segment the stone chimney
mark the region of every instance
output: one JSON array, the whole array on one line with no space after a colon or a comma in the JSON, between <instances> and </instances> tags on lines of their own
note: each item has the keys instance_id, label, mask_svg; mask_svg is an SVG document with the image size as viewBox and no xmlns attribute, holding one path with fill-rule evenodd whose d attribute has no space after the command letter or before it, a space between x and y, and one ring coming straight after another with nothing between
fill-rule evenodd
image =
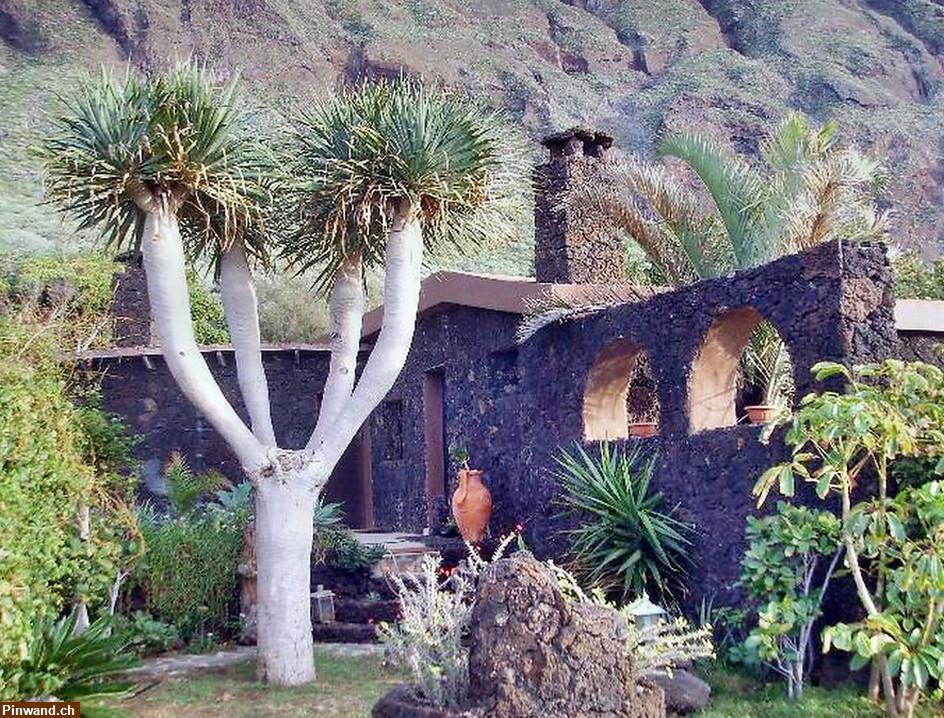
<instances>
[{"instance_id":1,"label":"stone chimney","mask_svg":"<svg viewBox=\"0 0 944 718\"><path fill-rule=\"evenodd\" d=\"M562 196L596 172L613 140L609 135L582 128L572 129L548 136L541 142L550 152L550 160L537 168L537 193L535 207L535 263L536 277L539 282L601 284L621 283L625 281L625 252L620 232L591 212L577 211L562 204Z\"/></svg>"},{"instance_id":2,"label":"stone chimney","mask_svg":"<svg viewBox=\"0 0 944 718\"><path fill-rule=\"evenodd\" d=\"M124 265L124 269L114 275L115 286L111 311L115 321L114 332L114 344L118 347L137 347L148 346L153 343L153 337L146 280L140 253L128 252L116 257L115 261Z\"/></svg>"}]
</instances>

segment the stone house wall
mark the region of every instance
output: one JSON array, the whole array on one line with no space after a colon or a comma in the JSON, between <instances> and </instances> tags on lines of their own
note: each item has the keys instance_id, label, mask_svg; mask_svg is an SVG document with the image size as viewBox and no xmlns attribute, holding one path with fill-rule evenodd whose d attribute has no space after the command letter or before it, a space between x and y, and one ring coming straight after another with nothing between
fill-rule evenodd
<instances>
[{"instance_id":1,"label":"stone house wall","mask_svg":"<svg viewBox=\"0 0 944 718\"><path fill-rule=\"evenodd\" d=\"M894 297L884 247L871 245L843 246L833 243L727 278L712 280L546 327L520 346L513 341L516 316L456 307L422 317L404 373L387 399L399 412L402 451L395 462L385 462L376 452L383 427L373 422L375 516L381 528L420 530L425 524L425 455L422 384L428 371L443 372L446 443L467 447L473 466L483 469L494 498L492 530L499 532L523 522L529 545L541 556L561 550L560 530L567 524L557 516L554 458L559 449L585 439L584 395L596 357L614 340L630 342L645 351L655 381L660 410L658 437L625 440L659 453L654 486L697 527L691 573L692 601L705 596L730 594L737 576L746 516L754 511L750 488L764 469L787 455L779 433L767 445L759 442L760 428L743 424L690 432L689 378L708 331L748 307L775 326L789 348L794 365L798 397L816 388L807 369L817 361L865 362L900 354L893 313Z\"/></svg>"}]
</instances>

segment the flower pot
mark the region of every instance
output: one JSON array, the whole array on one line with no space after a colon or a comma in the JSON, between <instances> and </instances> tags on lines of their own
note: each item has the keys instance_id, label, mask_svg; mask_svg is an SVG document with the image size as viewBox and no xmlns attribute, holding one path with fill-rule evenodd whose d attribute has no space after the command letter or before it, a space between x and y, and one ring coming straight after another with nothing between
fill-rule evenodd
<instances>
[{"instance_id":1,"label":"flower pot","mask_svg":"<svg viewBox=\"0 0 944 718\"><path fill-rule=\"evenodd\" d=\"M463 469L458 472L458 487L452 497L452 511L460 532L464 540L474 543L482 541L485 537L492 507L492 498L490 492L482 483L482 472L478 470Z\"/></svg>"},{"instance_id":2,"label":"flower pot","mask_svg":"<svg viewBox=\"0 0 944 718\"><path fill-rule=\"evenodd\" d=\"M644 438L654 436L657 432L658 426L657 422L633 422L628 425L629 437L637 437Z\"/></svg>"},{"instance_id":3,"label":"flower pot","mask_svg":"<svg viewBox=\"0 0 944 718\"><path fill-rule=\"evenodd\" d=\"M749 422L756 425L765 424L772 422L776 415L776 407L772 405L754 405L745 407Z\"/></svg>"}]
</instances>

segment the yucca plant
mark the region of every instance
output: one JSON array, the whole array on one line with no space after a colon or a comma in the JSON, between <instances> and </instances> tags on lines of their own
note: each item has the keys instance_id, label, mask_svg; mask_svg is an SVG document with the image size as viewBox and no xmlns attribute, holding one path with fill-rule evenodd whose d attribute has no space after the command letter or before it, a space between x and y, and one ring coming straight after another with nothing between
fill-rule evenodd
<instances>
[{"instance_id":1,"label":"yucca plant","mask_svg":"<svg viewBox=\"0 0 944 718\"><path fill-rule=\"evenodd\" d=\"M562 450L557 458L558 467L554 474L562 489L560 501L564 509L563 515L576 521L576 527L564 531L571 544L570 556L573 569L583 585L599 588L624 600L631 597L640 597L644 591L664 601L672 601L685 593L686 557L691 545L692 525L677 518L675 509L664 510L662 493L651 490L654 457L644 455L638 448L623 450L603 441L594 455L577 443L571 451Z\"/></svg>"},{"instance_id":2,"label":"yucca plant","mask_svg":"<svg viewBox=\"0 0 944 718\"><path fill-rule=\"evenodd\" d=\"M123 637L113 633L110 617L99 618L81 633L76 633L76 616L74 614L55 622L47 619L38 625L27 656L20 667L18 689L22 698L40 698L52 696L64 701L81 701L83 715L101 718L125 714L101 705L101 699L127 696L135 685L131 682L114 679L116 675L137 665L139 659L128 650Z\"/></svg>"},{"instance_id":3,"label":"yucca plant","mask_svg":"<svg viewBox=\"0 0 944 718\"><path fill-rule=\"evenodd\" d=\"M313 650L308 604L314 508L318 496L354 436L393 385L407 357L415 323L424 251L447 245L470 251L484 241L499 241L509 234L529 177L521 146L499 117L475 107L466 96L401 81L356 86L293 119L291 135L283 143L278 172L247 124L233 83L222 84L202 68L186 64L167 74L117 83L107 77L82 89L53 126L42 150L50 197L87 227L96 227L112 242L136 238L142 249L153 318L166 362L178 385L233 450L254 486L256 555L258 572L258 677L283 685L297 685L314 679ZM251 273L254 259L265 259L267 232L284 239L279 251L297 270L320 267L320 287L331 292L332 357L315 428L304 450L278 448L261 357L257 304ZM186 281L186 260L200 254L217 262L224 312L235 353L239 385L252 428L244 423L218 387L194 340ZM383 324L368 360L355 383L364 301L364 268L380 264L385 267ZM273 217L271 198L277 194L286 215Z\"/></svg>"}]
</instances>

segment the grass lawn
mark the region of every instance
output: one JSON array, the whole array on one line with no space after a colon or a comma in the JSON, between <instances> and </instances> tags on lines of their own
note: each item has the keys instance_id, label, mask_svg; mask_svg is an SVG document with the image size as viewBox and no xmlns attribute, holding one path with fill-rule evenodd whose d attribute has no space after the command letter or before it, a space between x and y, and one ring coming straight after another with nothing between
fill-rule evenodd
<instances>
[{"instance_id":1,"label":"grass lawn","mask_svg":"<svg viewBox=\"0 0 944 718\"><path fill-rule=\"evenodd\" d=\"M246 663L225 670L203 673L187 679L172 679L147 689L135 697L117 704L136 718L171 718L194 716L209 718L285 718L316 716L335 718L367 718L375 701L401 678L396 673L384 668L380 657L342 658L320 655L316 657L318 680L314 686L297 689L270 688L254 680L254 664ZM831 689L809 688L801 704L787 702L783 685L776 683L763 684L747 676L714 668L708 677L712 687L712 706L694 716L698 718L882 718L883 712L863 698L860 691L852 687ZM924 708L917 714L922 718L944 718L944 710Z\"/></svg>"},{"instance_id":2,"label":"grass lawn","mask_svg":"<svg viewBox=\"0 0 944 718\"><path fill-rule=\"evenodd\" d=\"M862 696L862 691L854 687L826 688L806 687L803 702L793 704L786 699L785 684L772 682L764 684L744 675L715 668L706 676L712 687L712 702L709 708L696 714L700 718L882 718L884 712ZM915 714L921 718L937 718L944 715L941 709L934 710L924 707Z\"/></svg>"},{"instance_id":3,"label":"grass lawn","mask_svg":"<svg viewBox=\"0 0 944 718\"><path fill-rule=\"evenodd\" d=\"M295 689L271 688L255 681L253 663L240 664L225 670L203 673L187 678L169 680L143 691L133 698L113 704L126 710L136 718L186 718L190 716L205 718L285 718L320 716L335 718L366 718L377 699L399 680L398 675L383 667L380 657L339 658L316 654L317 682L312 686Z\"/></svg>"}]
</instances>

